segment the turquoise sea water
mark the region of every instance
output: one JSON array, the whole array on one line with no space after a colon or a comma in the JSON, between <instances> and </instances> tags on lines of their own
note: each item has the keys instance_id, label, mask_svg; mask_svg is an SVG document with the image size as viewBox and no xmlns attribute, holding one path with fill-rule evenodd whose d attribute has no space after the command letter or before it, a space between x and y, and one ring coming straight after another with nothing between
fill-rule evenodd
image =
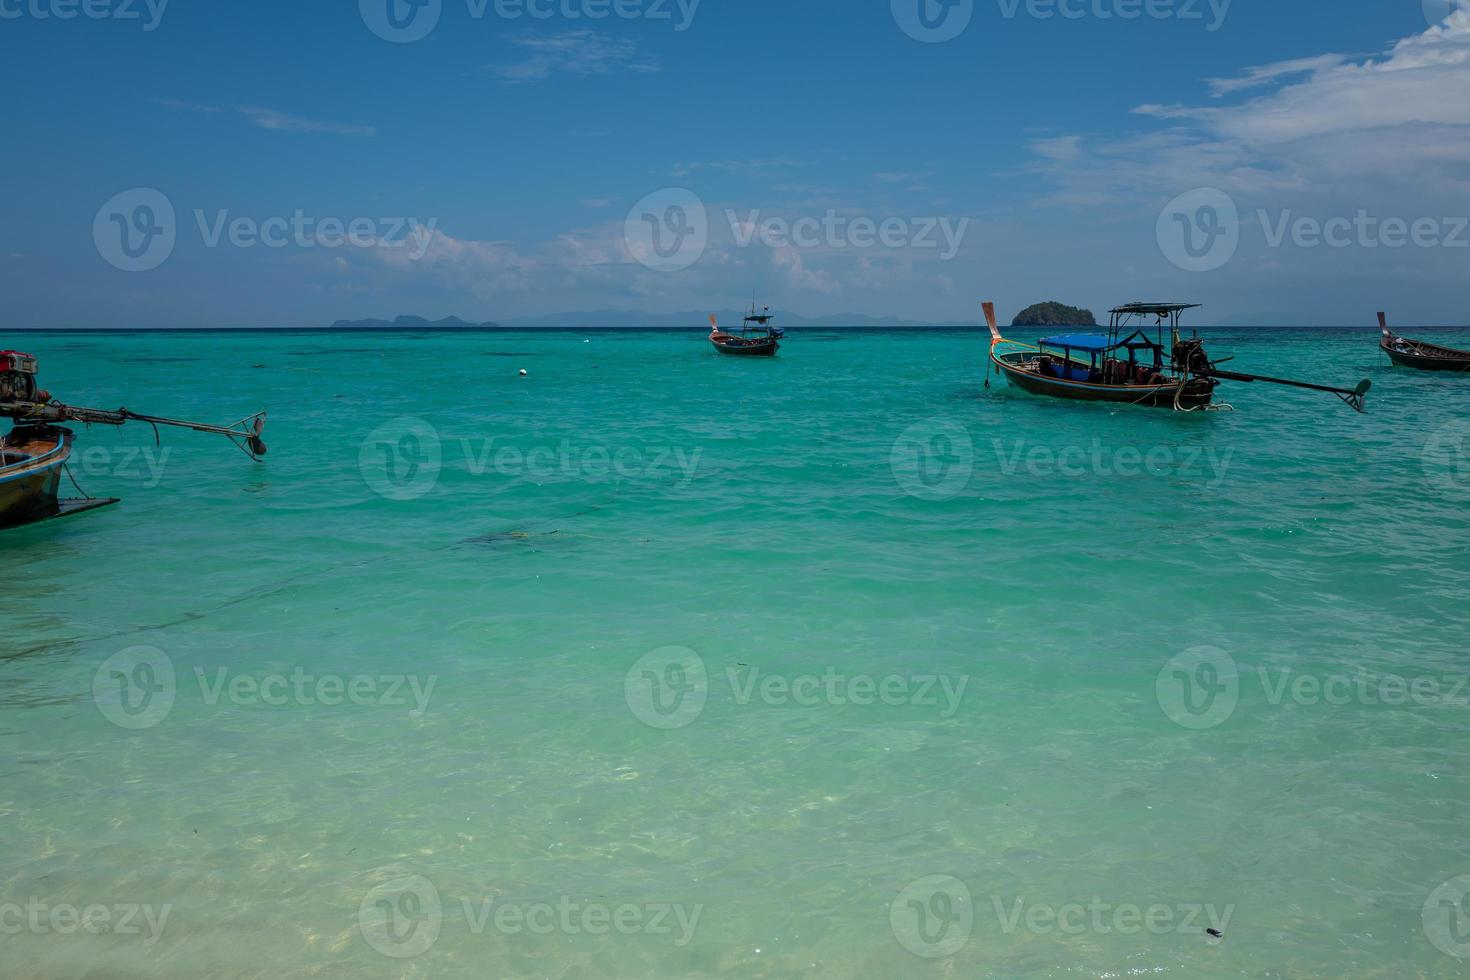
<instances>
[{"instance_id":1,"label":"turquoise sea water","mask_svg":"<svg viewBox=\"0 0 1470 980\"><path fill-rule=\"evenodd\" d=\"M9 339L41 357L42 381L66 401L223 422L268 407L270 457L257 464L214 437L141 428L80 430L73 472L86 491L125 498L117 507L0 534L0 745L0 974L9 977L1447 977L1464 975L1470 865L1470 653L1467 648L1470 381L1382 365L1372 331L1207 331L1211 351L1239 369L1375 387L1363 417L1325 395L1245 384L1221 389L1236 411L1187 416L1041 400L985 381L981 336L958 333L796 333L774 362L720 359L697 333L463 333L34 334Z\"/></svg>"}]
</instances>

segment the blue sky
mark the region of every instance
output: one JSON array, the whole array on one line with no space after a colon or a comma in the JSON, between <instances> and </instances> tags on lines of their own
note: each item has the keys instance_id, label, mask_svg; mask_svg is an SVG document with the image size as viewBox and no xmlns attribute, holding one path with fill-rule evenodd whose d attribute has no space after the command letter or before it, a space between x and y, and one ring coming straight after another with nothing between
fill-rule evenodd
<instances>
[{"instance_id":1,"label":"blue sky","mask_svg":"<svg viewBox=\"0 0 1470 980\"><path fill-rule=\"evenodd\" d=\"M1366 323L1383 307L1400 323L1469 323L1470 191L1470 13L1470 0L861 0L416 0L220 3L168 0L0 0L0 165L0 324L13 327L302 325L400 313L490 319L604 308L662 311L731 308L754 294L805 316L847 312L932 320L974 320L984 298L1008 313L1044 298L1101 308L1135 298L1180 298L1208 304L1206 320L1285 314L1313 323ZM676 256L650 255L651 236L682 232ZM118 252L125 231L142 256Z\"/></svg>"}]
</instances>

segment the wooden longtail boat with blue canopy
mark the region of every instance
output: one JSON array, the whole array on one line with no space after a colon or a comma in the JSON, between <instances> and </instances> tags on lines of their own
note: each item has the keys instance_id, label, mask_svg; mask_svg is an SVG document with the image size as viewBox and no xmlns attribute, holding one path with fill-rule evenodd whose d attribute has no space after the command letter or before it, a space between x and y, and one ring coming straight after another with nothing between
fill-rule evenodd
<instances>
[{"instance_id":1,"label":"wooden longtail boat with blue canopy","mask_svg":"<svg viewBox=\"0 0 1470 980\"><path fill-rule=\"evenodd\" d=\"M1210 409L1219 381L1260 382L1332 393L1361 413L1371 382L1364 379L1355 390L1222 370L1208 357L1198 336L1182 340L1179 327L1182 312L1198 308L1198 304L1160 303L1132 303L1112 309L1107 334L1073 334L1044 338L1031 345L1006 339L998 328L993 303L984 303L984 311L991 335L990 363L1011 385L1032 393L1060 398L1195 411ZM1153 337L1146 331L1148 317L1153 317Z\"/></svg>"},{"instance_id":2,"label":"wooden longtail boat with blue canopy","mask_svg":"<svg viewBox=\"0 0 1470 980\"><path fill-rule=\"evenodd\" d=\"M101 410L70 406L57 401L36 384L36 358L16 351L0 351L0 417L14 420L13 428L0 442L0 530L118 503L116 498L81 497L63 500L59 494L74 439L72 431L58 423L122 425L133 420L154 426L172 426L225 435L254 460L267 453L262 437L266 413L260 412L225 427L145 415L125 409Z\"/></svg>"}]
</instances>

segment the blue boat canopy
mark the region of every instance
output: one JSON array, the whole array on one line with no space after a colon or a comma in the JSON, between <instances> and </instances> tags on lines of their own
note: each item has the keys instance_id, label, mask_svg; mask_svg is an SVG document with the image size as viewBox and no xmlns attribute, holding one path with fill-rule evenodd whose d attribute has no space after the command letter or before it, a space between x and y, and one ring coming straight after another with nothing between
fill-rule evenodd
<instances>
[{"instance_id":1,"label":"blue boat canopy","mask_svg":"<svg viewBox=\"0 0 1470 980\"><path fill-rule=\"evenodd\" d=\"M1068 348L1076 350L1092 352L1102 352L1110 349L1111 345L1107 337L1099 335L1064 335L1041 340L1042 345L1055 348Z\"/></svg>"}]
</instances>

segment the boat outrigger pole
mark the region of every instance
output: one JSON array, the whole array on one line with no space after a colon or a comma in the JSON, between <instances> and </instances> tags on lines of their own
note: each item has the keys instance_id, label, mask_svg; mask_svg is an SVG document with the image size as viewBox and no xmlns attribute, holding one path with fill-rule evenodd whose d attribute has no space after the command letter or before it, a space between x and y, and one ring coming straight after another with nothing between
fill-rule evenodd
<instances>
[{"instance_id":1,"label":"boat outrigger pole","mask_svg":"<svg viewBox=\"0 0 1470 980\"><path fill-rule=\"evenodd\" d=\"M102 424L120 426L132 421L147 423L153 426L156 434L159 425L189 429L195 431L224 435L251 458L258 460L268 452L262 436L267 414L264 410L224 426L139 414L125 408L106 410L69 406L54 400L43 403L36 402L0 404L0 417L8 417L20 422Z\"/></svg>"},{"instance_id":2,"label":"boat outrigger pole","mask_svg":"<svg viewBox=\"0 0 1470 980\"><path fill-rule=\"evenodd\" d=\"M1355 389L1347 389L1273 377L1207 369L1196 369L1192 372L1197 376L1201 377L1247 383L1262 382L1334 394L1359 413L1365 412L1365 398L1372 385L1371 379L1363 379Z\"/></svg>"}]
</instances>

